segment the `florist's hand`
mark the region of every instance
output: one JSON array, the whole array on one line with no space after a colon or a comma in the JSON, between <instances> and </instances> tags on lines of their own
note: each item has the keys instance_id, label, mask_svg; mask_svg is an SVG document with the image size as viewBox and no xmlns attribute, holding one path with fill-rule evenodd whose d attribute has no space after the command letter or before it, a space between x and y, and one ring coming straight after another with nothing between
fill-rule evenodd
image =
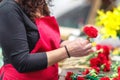
<instances>
[{"instance_id":1,"label":"florist's hand","mask_svg":"<svg viewBox=\"0 0 120 80\"><path fill-rule=\"evenodd\" d=\"M64 40L66 41L61 42L60 47L63 47L68 44L72 42L68 40Z\"/></svg>"},{"instance_id":2,"label":"florist's hand","mask_svg":"<svg viewBox=\"0 0 120 80\"><path fill-rule=\"evenodd\" d=\"M93 52L92 45L88 40L85 40L81 38L78 38L78 39L71 41L68 42L68 44L66 44L66 46L70 55L70 56L75 57L80 57L85 56L92 52ZM66 43L67 43L67 42L66 41Z\"/></svg>"}]
</instances>

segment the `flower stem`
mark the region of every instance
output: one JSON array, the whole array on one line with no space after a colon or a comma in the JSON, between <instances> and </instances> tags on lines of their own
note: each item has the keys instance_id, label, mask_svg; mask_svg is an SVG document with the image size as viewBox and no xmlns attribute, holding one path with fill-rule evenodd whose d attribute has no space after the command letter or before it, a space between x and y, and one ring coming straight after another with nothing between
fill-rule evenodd
<instances>
[{"instance_id":1,"label":"flower stem","mask_svg":"<svg viewBox=\"0 0 120 80\"><path fill-rule=\"evenodd\" d=\"M90 43L91 42L90 39L89 35L88 37L87 35L87 39Z\"/></svg>"}]
</instances>

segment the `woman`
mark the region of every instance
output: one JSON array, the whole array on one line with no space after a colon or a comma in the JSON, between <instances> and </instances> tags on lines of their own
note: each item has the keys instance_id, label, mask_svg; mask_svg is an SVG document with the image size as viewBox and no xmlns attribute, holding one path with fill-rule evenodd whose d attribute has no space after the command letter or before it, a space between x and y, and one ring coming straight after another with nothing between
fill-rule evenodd
<instances>
[{"instance_id":1,"label":"woman","mask_svg":"<svg viewBox=\"0 0 120 80\"><path fill-rule=\"evenodd\" d=\"M58 25L54 17L50 16L50 13L46 3L45 0L2 0L0 4L0 43L2 48L4 59L4 64L0 70L0 74L1 80L58 80L58 69L57 62L69 57L79 57L87 55L92 51L92 47L90 43L86 40L84 40L80 38L73 41L65 41L61 43L59 30Z\"/></svg>"}]
</instances>

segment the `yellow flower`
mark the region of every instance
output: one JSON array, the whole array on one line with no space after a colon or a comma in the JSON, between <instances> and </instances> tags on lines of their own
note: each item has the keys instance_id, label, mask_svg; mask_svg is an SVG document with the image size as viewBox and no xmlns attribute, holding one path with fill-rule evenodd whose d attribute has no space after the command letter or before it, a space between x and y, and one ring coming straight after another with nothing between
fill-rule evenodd
<instances>
[{"instance_id":1,"label":"yellow flower","mask_svg":"<svg viewBox=\"0 0 120 80\"><path fill-rule=\"evenodd\" d=\"M120 54L120 50L117 48L114 50L113 50L112 54L115 55L119 55Z\"/></svg>"},{"instance_id":2,"label":"yellow flower","mask_svg":"<svg viewBox=\"0 0 120 80\"><path fill-rule=\"evenodd\" d=\"M115 7L113 11L109 11L105 12L103 10L99 10L98 13L98 15L96 19L96 25L102 27L101 31L100 31L102 35L103 33L103 38L110 38L108 37L116 38L119 30L120 30L120 6L116 8Z\"/></svg>"},{"instance_id":3,"label":"yellow flower","mask_svg":"<svg viewBox=\"0 0 120 80\"><path fill-rule=\"evenodd\" d=\"M98 44L96 42L92 42L92 46L94 47Z\"/></svg>"}]
</instances>

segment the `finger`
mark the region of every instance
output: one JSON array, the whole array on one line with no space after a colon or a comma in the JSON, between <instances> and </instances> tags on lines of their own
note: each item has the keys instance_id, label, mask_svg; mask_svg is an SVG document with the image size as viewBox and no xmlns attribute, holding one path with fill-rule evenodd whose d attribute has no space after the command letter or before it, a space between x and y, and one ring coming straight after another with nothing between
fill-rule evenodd
<instances>
[{"instance_id":1,"label":"finger","mask_svg":"<svg viewBox=\"0 0 120 80\"><path fill-rule=\"evenodd\" d=\"M84 46L90 42L87 40L81 39L79 39L77 40L80 45Z\"/></svg>"},{"instance_id":2,"label":"finger","mask_svg":"<svg viewBox=\"0 0 120 80\"><path fill-rule=\"evenodd\" d=\"M89 49L88 51L87 49L87 53L91 53L95 51L93 49Z\"/></svg>"},{"instance_id":3,"label":"finger","mask_svg":"<svg viewBox=\"0 0 120 80\"><path fill-rule=\"evenodd\" d=\"M89 41L88 40L84 40L83 43L85 45L89 43Z\"/></svg>"},{"instance_id":4,"label":"finger","mask_svg":"<svg viewBox=\"0 0 120 80\"><path fill-rule=\"evenodd\" d=\"M95 51L92 50L94 49L89 49L89 51L88 49L84 55L85 55L85 56L90 54Z\"/></svg>"},{"instance_id":5,"label":"finger","mask_svg":"<svg viewBox=\"0 0 120 80\"><path fill-rule=\"evenodd\" d=\"M90 43L86 45L85 44L84 50L86 50L86 51L92 48L92 44Z\"/></svg>"}]
</instances>

